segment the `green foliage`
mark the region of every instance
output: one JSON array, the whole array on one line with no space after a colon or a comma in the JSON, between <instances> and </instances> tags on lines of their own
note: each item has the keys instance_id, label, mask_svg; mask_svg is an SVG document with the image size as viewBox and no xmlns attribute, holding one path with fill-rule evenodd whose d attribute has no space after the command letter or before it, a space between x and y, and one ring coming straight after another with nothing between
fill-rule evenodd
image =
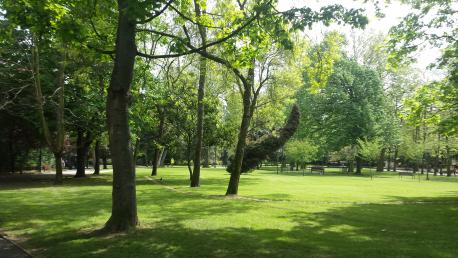
<instances>
[{"instance_id":1,"label":"green foliage","mask_svg":"<svg viewBox=\"0 0 458 258\"><path fill-rule=\"evenodd\" d=\"M377 139L372 140L370 141L366 139L358 139L358 154L368 161L373 162L375 162L379 157L382 146L381 142Z\"/></svg>"},{"instance_id":2,"label":"green foliage","mask_svg":"<svg viewBox=\"0 0 458 258\"><path fill-rule=\"evenodd\" d=\"M287 160L297 163L302 164L308 163L316 160L317 157L318 147L312 143L306 140L291 140L286 144L285 149L286 156Z\"/></svg>"},{"instance_id":3,"label":"green foliage","mask_svg":"<svg viewBox=\"0 0 458 258\"><path fill-rule=\"evenodd\" d=\"M303 112L299 133L299 137L315 139L322 143L321 148L328 151L336 151L346 146L356 145L358 139L375 136L377 122L381 115L380 111L383 104L382 99L383 93L379 77L376 72L370 69L363 67L352 61L343 59L336 64L326 86L317 93L310 93L308 84L298 93L298 102Z\"/></svg>"},{"instance_id":4,"label":"green foliage","mask_svg":"<svg viewBox=\"0 0 458 258\"><path fill-rule=\"evenodd\" d=\"M333 72L334 64L340 60L342 56L342 49L344 42L344 37L336 32L331 32L326 34L322 42L309 50L308 58L304 65L305 66L304 79L311 93L317 93L321 88L325 87L328 82L329 78Z\"/></svg>"}]
</instances>

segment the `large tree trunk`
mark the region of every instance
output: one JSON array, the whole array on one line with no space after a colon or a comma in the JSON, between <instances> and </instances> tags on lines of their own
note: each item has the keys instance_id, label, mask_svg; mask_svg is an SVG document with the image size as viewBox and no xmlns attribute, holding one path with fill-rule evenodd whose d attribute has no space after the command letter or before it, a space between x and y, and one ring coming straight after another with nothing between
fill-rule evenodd
<instances>
[{"instance_id":1,"label":"large tree trunk","mask_svg":"<svg viewBox=\"0 0 458 258\"><path fill-rule=\"evenodd\" d=\"M195 151L194 156L194 167L190 184L191 187L200 187L200 172L202 145L203 140L204 114L204 102L205 88L207 69L207 61L205 57L201 56L199 58L199 72L198 95L197 120L196 131ZM207 32L205 27L199 24L198 27L201 40L201 45L204 46L206 45ZM202 14L201 5L195 0L194 4L196 16L200 17ZM206 51L206 49L203 50Z\"/></svg>"},{"instance_id":2,"label":"large tree trunk","mask_svg":"<svg viewBox=\"0 0 458 258\"><path fill-rule=\"evenodd\" d=\"M154 176L158 175L157 174L157 169L160 161L161 153L161 149L156 144L154 151L152 163L152 171L151 175ZM156 140L159 141L160 141L162 137L164 132L165 122L165 110L160 110L162 109L158 108L159 117L160 121L158 131L156 136Z\"/></svg>"},{"instance_id":3,"label":"large tree trunk","mask_svg":"<svg viewBox=\"0 0 458 258\"><path fill-rule=\"evenodd\" d=\"M154 154L153 153L152 167L152 171L151 176L156 176L157 174L157 170L159 162L160 156L160 149L157 147L155 147Z\"/></svg>"},{"instance_id":4,"label":"large tree trunk","mask_svg":"<svg viewBox=\"0 0 458 258\"><path fill-rule=\"evenodd\" d=\"M187 149L186 156L187 164L189 175L189 179L191 182L193 175L193 169L191 163L191 159L192 139L191 135L188 134L188 139L186 145Z\"/></svg>"},{"instance_id":5,"label":"large tree trunk","mask_svg":"<svg viewBox=\"0 0 458 258\"><path fill-rule=\"evenodd\" d=\"M233 161L230 179L226 193L226 195L237 195L241 171L246 142L246 139L248 131L251 118L250 114L251 102L251 90L246 86L243 96L243 115L236 148Z\"/></svg>"},{"instance_id":6,"label":"large tree trunk","mask_svg":"<svg viewBox=\"0 0 458 258\"><path fill-rule=\"evenodd\" d=\"M159 161L159 165L160 167L164 167L165 157L166 159L167 153L168 151L166 147L164 147L161 152L160 158Z\"/></svg>"},{"instance_id":7,"label":"large tree trunk","mask_svg":"<svg viewBox=\"0 0 458 258\"><path fill-rule=\"evenodd\" d=\"M107 114L110 152L112 157L113 169L112 209L111 216L105 225L105 230L110 232L125 231L136 227L138 223L136 199L135 171L129 125L128 113L128 108L130 100L130 90L136 53L135 34L136 29L135 18L132 11L134 6L129 6L132 2L125 0L118 0L118 23L116 39L115 57L114 66L108 91L107 108Z\"/></svg>"},{"instance_id":8,"label":"large tree trunk","mask_svg":"<svg viewBox=\"0 0 458 258\"><path fill-rule=\"evenodd\" d=\"M63 179L62 159L62 153L60 152L56 152L52 154L54 154L55 162L55 171L56 169L55 182L57 184L61 184Z\"/></svg>"},{"instance_id":9,"label":"large tree trunk","mask_svg":"<svg viewBox=\"0 0 458 258\"><path fill-rule=\"evenodd\" d=\"M84 130L80 128L78 128L77 133L77 158L76 167L77 169L75 177L85 177L85 170L88 153L89 148L91 140L89 135L85 135Z\"/></svg>"},{"instance_id":10,"label":"large tree trunk","mask_svg":"<svg viewBox=\"0 0 458 258\"><path fill-rule=\"evenodd\" d=\"M382 172L384 171L385 161L385 157L386 149L385 147L381 149L380 155L377 163L377 167L376 171L378 172Z\"/></svg>"},{"instance_id":11,"label":"large tree trunk","mask_svg":"<svg viewBox=\"0 0 458 258\"><path fill-rule=\"evenodd\" d=\"M100 140L96 140L94 150L94 175L99 175L100 173Z\"/></svg>"},{"instance_id":12,"label":"large tree trunk","mask_svg":"<svg viewBox=\"0 0 458 258\"><path fill-rule=\"evenodd\" d=\"M294 135L299 124L300 116L299 110L297 106L298 105L294 105L290 113L287 121L283 127L275 134L263 137L257 141L246 146L244 152L241 170L241 173L247 172L258 167L259 164L269 156L273 155L278 149L282 148L287 141ZM231 155L231 163L227 169L229 173L234 169L233 164L233 158ZM293 167L294 163L293 161L292 165Z\"/></svg>"}]
</instances>

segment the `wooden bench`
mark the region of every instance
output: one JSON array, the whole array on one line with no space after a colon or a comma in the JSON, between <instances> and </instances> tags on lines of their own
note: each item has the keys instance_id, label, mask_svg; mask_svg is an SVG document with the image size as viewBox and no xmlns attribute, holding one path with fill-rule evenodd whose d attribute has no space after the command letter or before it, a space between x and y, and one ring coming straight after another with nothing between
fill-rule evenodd
<instances>
[{"instance_id":1,"label":"wooden bench","mask_svg":"<svg viewBox=\"0 0 458 258\"><path fill-rule=\"evenodd\" d=\"M404 176L410 176L413 180L415 176L415 173L411 172L398 172L400 178L402 178Z\"/></svg>"},{"instance_id":2,"label":"wooden bench","mask_svg":"<svg viewBox=\"0 0 458 258\"><path fill-rule=\"evenodd\" d=\"M310 173L317 172L319 172L322 176L324 173L324 167L322 166L313 166L311 167L310 168Z\"/></svg>"}]
</instances>

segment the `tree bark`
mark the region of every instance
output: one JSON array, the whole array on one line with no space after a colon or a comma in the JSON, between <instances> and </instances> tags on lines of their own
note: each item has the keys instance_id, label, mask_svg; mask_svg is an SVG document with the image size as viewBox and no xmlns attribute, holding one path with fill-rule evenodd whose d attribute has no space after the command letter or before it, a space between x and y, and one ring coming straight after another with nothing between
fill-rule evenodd
<instances>
[{"instance_id":1,"label":"tree bark","mask_svg":"<svg viewBox=\"0 0 458 258\"><path fill-rule=\"evenodd\" d=\"M155 147L154 154L153 153L152 167L152 171L151 176L156 176L157 174L157 170L159 162L160 156L160 149L157 147Z\"/></svg>"},{"instance_id":2,"label":"tree bark","mask_svg":"<svg viewBox=\"0 0 458 258\"><path fill-rule=\"evenodd\" d=\"M86 136L84 131L82 128L78 128L77 133L77 158L76 167L77 169L75 177L84 177L86 176L85 171L87 160L89 147L92 141L91 137L89 132L86 132Z\"/></svg>"},{"instance_id":3,"label":"tree bark","mask_svg":"<svg viewBox=\"0 0 458 258\"><path fill-rule=\"evenodd\" d=\"M204 103L205 88L207 69L207 59L203 56L199 56L199 72L198 95L197 120L196 131L195 149L194 158L194 168L192 174L190 185L192 187L200 187L200 173L202 145L203 140L204 114ZM198 28L201 40L201 45L204 46L206 45L207 32L205 27L199 24ZM201 5L195 0L194 4L196 16L199 17L202 15ZM206 49L203 50L206 51Z\"/></svg>"},{"instance_id":4,"label":"tree bark","mask_svg":"<svg viewBox=\"0 0 458 258\"><path fill-rule=\"evenodd\" d=\"M226 195L237 195L241 171L241 169L245 148L247 135L251 118L250 116L251 112L251 91L249 87L245 87L243 98L243 115L242 119L236 148L234 158L234 164L233 169L231 173L230 179L226 193ZM250 71L252 71L254 77L254 69L250 68Z\"/></svg>"},{"instance_id":5,"label":"tree bark","mask_svg":"<svg viewBox=\"0 0 458 258\"><path fill-rule=\"evenodd\" d=\"M165 157L166 159L167 153L168 151L166 147L164 147L161 152L160 158L159 161L159 165L160 167L164 167Z\"/></svg>"},{"instance_id":6,"label":"tree bark","mask_svg":"<svg viewBox=\"0 0 458 258\"><path fill-rule=\"evenodd\" d=\"M107 114L109 141L109 145L113 167L112 209L111 216L105 225L104 230L112 232L124 231L135 228L138 223L136 199L135 171L129 125L128 111L130 99L130 90L133 74L133 70L137 51L135 41L136 27L135 18L132 12L133 7L128 5L133 3L127 0L118 0L118 22L116 39L115 56L114 65L108 90L107 107Z\"/></svg>"},{"instance_id":7,"label":"tree bark","mask_svg":"<svg viewBox=\"0 0 458 258\"><path fill-rule=\"evenodd\" d=\"M99 175L100 173L100 140L96 140L94 150L94 175Z\"/></svg>"},{"instance_id":8,"label":"tree bark","mask_svg":"<svg viewBox=\"0 0 458 258\"><path fill-rule=\"evenodd\" d=\"M191 165L191 157L192 141L192 137L188 131L188 133L186 147L187 147L186 150L187 150L186 155L187 164L189 175L189 180L192 181L193 173L193 169Z\"/></svg>"},{"instance_id":9,"label":"tree bark","mask_svg":"<svg viewBox=\"0 0 458 258\"><path fill-rule=\"evenodd\" d=\"M56 184L60 184L61 183L63 179L63 175L62 170L63 172L62 165L62 153L60 152L56 152L52 154L54 154L55 162L55 171L56 169L55 182Z\"/></svg>"},{"instance_id":10,"label":"tree bark","mask_svg":"<svg viewBox=\"0 0 458 258\"><path fill-rule=\"evenodd\" d=\"M160 142L164 132L165 122L165 110L161 110L158 106L159 119L160 121L158 131L156 137L156 141ZM151 175L154 176L158 175L157 174L157 170L158 166L160 160L161 152L160 148L156 145L159 143L156 143L156 144L153 156L152 165L152 171Z\"/></svg>"}]
</instances>

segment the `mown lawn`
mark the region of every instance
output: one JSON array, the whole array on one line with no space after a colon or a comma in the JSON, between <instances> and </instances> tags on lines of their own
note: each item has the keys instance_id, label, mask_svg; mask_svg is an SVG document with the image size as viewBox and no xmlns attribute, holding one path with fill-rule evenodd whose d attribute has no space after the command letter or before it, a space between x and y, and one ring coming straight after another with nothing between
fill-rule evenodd
<instances>
[{"instance_id":1,"label":"mown lawn","mask_svg":"<svg viewBox=\"0 0 458 258\"><path fill-rule=\"evenodd\" d=\"M139 168L137 172L138 211L141 225L134 233L101 236L93 234L94 230L101 228L109 216L111 201L111 177L109 173L100 176L81 179L66 179L63 186L54 186L51 180L0 180L0 228L38 257L278 257L458 257L458 178L437 177L430 181L401 178L392 174L379 174L372 180L367 176L347 176L336 174L303 176L299 173L277 174L272 171L258 171L241 177L240 198L224 198L228 175L223 169L203 169L202 174L202 186L197 189L189 189L186 168L161 168L156 179L162 179L160 184L149 176L149 169Z\"/></svg>"}]
</instances>

